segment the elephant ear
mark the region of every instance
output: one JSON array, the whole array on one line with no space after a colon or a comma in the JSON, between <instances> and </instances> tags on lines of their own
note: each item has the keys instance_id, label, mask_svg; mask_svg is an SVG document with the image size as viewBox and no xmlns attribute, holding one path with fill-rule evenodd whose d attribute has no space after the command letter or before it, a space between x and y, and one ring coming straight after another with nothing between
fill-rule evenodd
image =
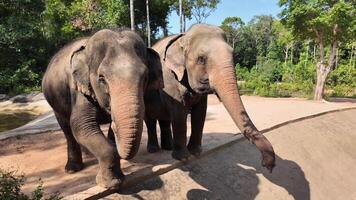
<instances>
[{"instance_id":1,"label":"elephant ear","mask_svg":"<svg viewBox=\"0 0 356 200\"><path fill-rule=\"evenodd\" d=\"M147 48L148 67L149 69L148 77L148 81L147 90L151 90L160 89L164 87L162 71L162 67L160 57L158 53L152 49L151 48Z\"/></svg>"},{"instance_id":2,"label":"elephant ear","mask_svg":"<svg viewBox=\"0 0 356 200\"><path fill-rule=\"evenodd\" d=\"M165 66L172 70L176 76L179 82L180 81L181 81L184 75L185 69L185 63L184 42L182 41L184 34L179 34L170 40L167 45L165 49L164 56L163 61L164 59Z\"/></svg>"},{"instance_id":3,"label":"elephant ear","mask_svg":"<svg viewBox=\"0 0 356 200\"><path fill-rule=\"evenodd\" d=\"M74 86L76 90L86 95L91 96L93 94L91 89L89 77L89 69L86 56L84 52L85 47L81 45L81 47L72 53L70 64L71 62L71 69L73 80Z\"/></svg>"}]
</instances>

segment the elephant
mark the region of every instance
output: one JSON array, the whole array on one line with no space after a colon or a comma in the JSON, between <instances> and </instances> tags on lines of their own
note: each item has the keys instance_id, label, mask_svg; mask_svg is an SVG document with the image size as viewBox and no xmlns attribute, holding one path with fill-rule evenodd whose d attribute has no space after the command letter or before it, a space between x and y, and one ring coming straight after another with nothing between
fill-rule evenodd
<instances>
[{"instance_id":1,"label":"elephant","mask_svg":"<svg viewBox=\"0 0 356 200\"><path fill-rule=\"evenodd\" d=\"M226 36L223 30L216 26L205 24L194 24L187 32L180 34L167 37L157 42L152 48L158 52L161 57L163 76L164 88L147 94L146 101L146 123L148 130L148 141L147 148L149 152L154 152L159 149L156 132L156 121L159 120L161 131L165 138L169 138L167 135L171 134L171 125L173 133L173 146L172 157L179 160L185 159L191 155L199 155L202 150L201 145L203 128L206 116L207 106L207 95L215 93L223 104L237 126L246 138L252 142L260 151L262 155L262 165L272 172L273 167L275 166L275 154L272 146L265 136L260 133L251 120L245 109L240 97L238 90L236 75L234 67L232 49L226 41ZM186 122L188 114L191 114L191 136L187 145L187 126ZM166 146L167 139L163 139L161 146Z\"/></svg>"},{"instance_id":2,"label":"elephant","mask_svg":"<svg viewBox=\"0 0 356 200\"><path fill-rule=\"evenodd\" d=\"M124 175L120 168L120 159L132 159L138 151L142 134L145 109L144 100L144 93L151 90L156 90L163 87L162 70L159 55L153 50L147 47L139 35L132 31L121 29L113 30L103 29L88 37L77 40L65 46L52 58L44 75L42 83L42 88L45 98L53 109L56 118L64 133L67 143L67 155L68 159L65 167L66 173L72 173L81 170L83 166L81 146L85 147L98 159L99 171L96 177L97 184L105 188L119 188L124 179ZM106 138L100 128L100 124L110 123L108 135L115 138Z\"/></svg>"}]
</instances>

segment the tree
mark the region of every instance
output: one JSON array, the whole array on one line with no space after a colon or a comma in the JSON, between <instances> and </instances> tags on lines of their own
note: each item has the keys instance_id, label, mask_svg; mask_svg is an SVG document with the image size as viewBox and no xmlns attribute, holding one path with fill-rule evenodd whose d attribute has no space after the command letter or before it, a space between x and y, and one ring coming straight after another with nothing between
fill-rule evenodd
<instances>
[{"instance_id":1,"label":"tree","mask_svg":"<svg viewBox=\"0 0 356 200\"><path fill-rule=\"evenodd\" d=\"M39 73L46 67L47 59L46 50L51 47L47 45L47 40L41 29L43 24L42 21L41 13L45 6L42 0L19 0L17 1L1 1L0 4L0 60L0 93L8 93L12 92L17 93L25 90L34 86L38 86L39 82ZM21 87L17 87L17 85L21 85Z\"/></svg>"},{"instance_id":2,"label":"tree","mask_svg":"<svg viewBox=\"0 0 356 200\"><path fill-rule=\"evenodd\" d=\"M168 34L168 17L171 10L172 3L171 0L164 0L166 1L158 0L149 0L149 12L151 41L155 40L158 33L161 31L165 34ZM147 38L147 11L146 1L134 1L135 13L135 31L139 33L143 38ZM124 0L127 5L129 5L129 0Z\"/></svg>"},{"instance_id":3,"label":"tree","mask_svg":"<svg viewBox=\"0 0 356 200\"><path fill-rule=\"evenodd\" d=\"M212 12L216 11L217 5L219 2L220 4L220 0L189 0L190 4L192 15L197 23L201 23L205 22L206 18L210 16Z\"/></svg>"},{"instance_id":4,"label":"tree","mask_svg":"<svg viewBox=\"0 0 356 200\"><path fill-rule=\"evenodd\" d=\"M199 23L203 23L208 16L210 16L210 14L216 10L218 2L219 4L221 0L179 0L178 2L175 0L167 0L174 6L172 6L174 10L176 10L178 15L183 17L181 21L182 31L185 31L185 22L186 18L191 19L192 19L192 15L194 17L196 22ZM182 9L180 13L180 8Z\"/></svg>"},{"instance_id":5,"label":"tree","mask_svg":"<svg viewBox=\"0 0 356 200\"><path fill-rule=\"evenodd\" d=\"M182 0L179 0L179 11L180 25L180 33L184 32L183 31L183 16L182 11L183 13L182 9L183 10Z\"/></svg>"},{"instance_id":6,"label":"tree","mask_svg":"<svg viewBox=\"0 0 356 200\"><path fill-rule=\"evenodd\" d=\"M133 32L135 29L135 23L134 18L135 20L134 13L134 0L130 0L130 15L131 29Z\"/></svg>"},{"instance_id":7,"label":"tree","mask_svg":"<svg viewBox=\"0 0 356 200\"><path fill-rule=\"evenodd\" d=\"M226 18L225 18L220 27L224 30L227 35L228 39L228 41L231 45L233 49L235 48L235 44L240 32L240 29L244 24L240 17L228 17Z\"/></svg>"},{"instance_id":8,"label":"tree","mask_svg":"<svg viewBox=\"0 0 356 200\"><path fill-rule=\"evenodd\" d=\"M273 31L277 36L276 42L283 47L284 59L285 64L287 64L289 56L289 52L290 50L293 46L293 37L290 31L283 26L280 21L275 21L273 25Z\"/></svg>"},{"instance_id":9,"label":"tree","mask_svg":"<svg viewBox=\"0 0 356 200\"><path fill-rule=\"evenodd\" d=\"M151 34L150 25L150 21L149 6L149 0L146 0L146 5L147 21L147 43L148 47L151 47L151 36L150 32Z\"/></svg>"},{"instance_id":10,"label":"tree","mask_svg":"<svg viewBox=\"0 0 356 200\"><path fill-rule=\"evenodd\" d=\"M185 32L186 30L186 19L187 19L191 20L192 16L191 13L191 9L192 1L190 0L178 0L180 1L174 0L168 0L172 5L172 10L176 10L176 12L178 16L182 16L182 21L180 24L180 30L181 32Z\"/></svg>"},{"instance_id":11,"label":"tree","mask_svg":"<svg viewBox=\"0 0 356 200\"><path fill-rule=\"evenodd\" d=\"M280 15L282 18L282 22L292 29L293 35L294 35L302 39L308 39L316 41L319 46L319 61L316 66L317 76L317 80L315 88L314 97L315 100L322 100L324 93L324 89L327 78L330 72L334 69L336 53L337 51L339 42L347 40L356 34L356 20L354 16L356 8L354 1L348 0L342 0L338 1L332 0L312 0L308 1L302 0L280 0L279 4L283 9ZM326 61L326 48L329 44L330 48L328 56L328 61Z\"/></svg>"},{"instance_id":12,"label":"tree","mask_svg":"<svg viewBox=\"0 0 356 200\"><path fill-rule=\"evenodd\" d=\"M268 49L270 45L273 40L273 24L274 20L272 16L270 15L262 15L258 16L255 16L249 23L250 28L251 26L252 36L254 37L256 44L257 52L257 56L260 57L266 57L268 53Z\"/></svg>"}]
</instances>

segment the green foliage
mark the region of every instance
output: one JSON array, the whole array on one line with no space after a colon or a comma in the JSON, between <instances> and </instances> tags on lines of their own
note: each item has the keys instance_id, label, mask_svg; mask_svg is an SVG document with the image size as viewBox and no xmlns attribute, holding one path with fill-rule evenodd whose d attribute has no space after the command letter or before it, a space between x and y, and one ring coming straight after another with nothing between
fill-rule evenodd
<instances>
[{"instance_id":1,"label":"green foliage","mask_svg":"<svg viewBox=\"0 0 356 200\"><path fill-rule=\"evenodd\" d=\"M337 68L330 73L327 83L327 88L330 92L330 96L347 97L355 97L356 95L356 69L348 65L339 65Z\"/></svg>"},{"instance_id":2,"label":"green foliage","mask_svg":"<svg viewBox=\"0 0 356 200\"><path fill-rule=\"evenodd\" d=\"M334 30L334 26L338 24L337 32L341 33L338 38L340 40L348 39L351 35L352 38L356 34L355 3L345 0L336 1L324 0L312 0L308 1L302 0L280 0L278 4L284 8L280 15L282 18L282 22L292 29L293 34L302 39L317 39L317 35L316 32L321 35L325 45L331 41Z\"/></svg>"},{"instance_id":3,"label":"green foliage","mask_svg":"<svg viewBox=\"0 0 356 200\"><path fill-rule=\"evenodd\" d=\"M17 0L0 0L0 85L0 93L14 94L31 91L40 87L40 78L44 71L51 57L59 49L68 42L76 38L89 35L98 30L104 28L128 27L130 22L129 15L129 0ZM160 29L167 30L167 18L171 10L172 0L150 0L151 14L150 24L152 32L153 41ZM135 1L135 14L137 31L144 37L146 34L146 10L145 1Z\"/></svg>"},{"instance_id":4,"label":"green foliage","mask_svg":"<svg viewBox=\"0 0 356 200\"><path fill-rule=\"evenodd\" d=\"M19 68L14 71L12 69L8 69L2 70L0 72L0 93L7 93L11 95L14 94L24 93L28 93L35 90L39 90L40 88L40 76L32 70L30 68L31 64L36 61L32 60L27 61L27 62L22 64Z\"/></svg>"},{"instance_id":5,"label":"green foliage","mask_svg":"<svg viewBox=\"0 0 356 200\"><path fill-rule=\"evenodd\" d=\"M292 64L290 63L286 65L277 61L266 60L261 66L255 66L250 70L237 64L236 67L237 77L240 82L240 89L243 94L250 94L273 97L287 97L291 96L302 97L311 97L314 90L316 79L315 63L311 62L300 62L297 64ZM356 69L351 67L348 65L339 65L335 70L330 73L326 86L328 96L347 97L356 97Z\"/></svg>"},{"instance_id":6,"label":"green foliage","mask_svg":"<svg viewBox=\"0 0 356 200\"><path fill-rule=\"evenodd\" d=\"M29 196L25 194L21 191L21 188L24 184L24 176L22 175L18 176L13 172L3 171L5 170L0 169L0 200L38 200L45 199L44 197L43 199L43 191L42 182L37 186L30 196ZM53 195L48 198L45 198L48 200L57 200L62 199L57 195Z\"/></svg>"}]
</instances>

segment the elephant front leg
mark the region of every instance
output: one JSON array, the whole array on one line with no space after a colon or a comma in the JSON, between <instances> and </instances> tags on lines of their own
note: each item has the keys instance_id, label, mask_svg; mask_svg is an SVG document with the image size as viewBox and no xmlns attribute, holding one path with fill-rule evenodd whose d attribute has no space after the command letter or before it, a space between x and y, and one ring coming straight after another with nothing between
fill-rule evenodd
<instances>
[{"instance_id":1,"label":"elephant front leg","mask_svg":"<svg viewBox=\"0 0 356 200\"><path fill-rule=\"evenodd\" d=\"M160 129L161 133L161 148L165 150L172 150L173 146L172 133L171 128L171 124L169 120L159 120Z\"/></svg>"},{"instance_id":2,"label":"elephant front leg","mask_svg":"<svg viewBox=\"0 0 356 200\"><path fill-rule=\"evenodd\" d=\"M188 158L190 155L189 151L188 151L186 146L187 138L186 134L187 130L187 126L186 122L187 114L183 111L186 109L182 106L183 107L175 107L172 114L172 118L173 140L173 149L172 156L174 159L181 160Z\"/></svg>"},{"instance_id":3,"label":"elephant front leg","mask_svg":"<svg viewBox=\"0 0 356 200\"><path fill-rule=\"evenodd\" d=\"M190 153L197 156L201 154L202 148L201 146L203 129L205 121L207 108L207 96L203 96L201 101L200 101L194 106L193 107L191 111L191 134L190 139L188 145L188 149Z\"/></svg>"},{"instance_id":4,"label":"elephant front leg","mask_svg":"<svg viewBox=\"0 0 356 200\"><path fill-rule=\"evenodd\" d=\"M73 133L78 142L85 147L98 159L99 163L99 171L97 175L96 180L97 184L105 188L118 188L123 181L124 180L124 176L120 168L120 162L118 153L115 147L106 139L104 135L101 131L100 127L96 121L96 109L88 105L81 105L81 106L73 110L70 122Z\"/></svg>"},{"instance_id":5,"label":"elephant front leg","mask_svg":"<svg viewBox=\"0 0 356 200\"><path fill-rule=\"evenodd\" d=\"M156 124L157 120L156 119L152 119L147 117L147 119L145 121L147 127L148 139L147 146L147 150L149 153L153 153L159 151L159 146L157 136Z\"/></svg>"}]
</instances>

